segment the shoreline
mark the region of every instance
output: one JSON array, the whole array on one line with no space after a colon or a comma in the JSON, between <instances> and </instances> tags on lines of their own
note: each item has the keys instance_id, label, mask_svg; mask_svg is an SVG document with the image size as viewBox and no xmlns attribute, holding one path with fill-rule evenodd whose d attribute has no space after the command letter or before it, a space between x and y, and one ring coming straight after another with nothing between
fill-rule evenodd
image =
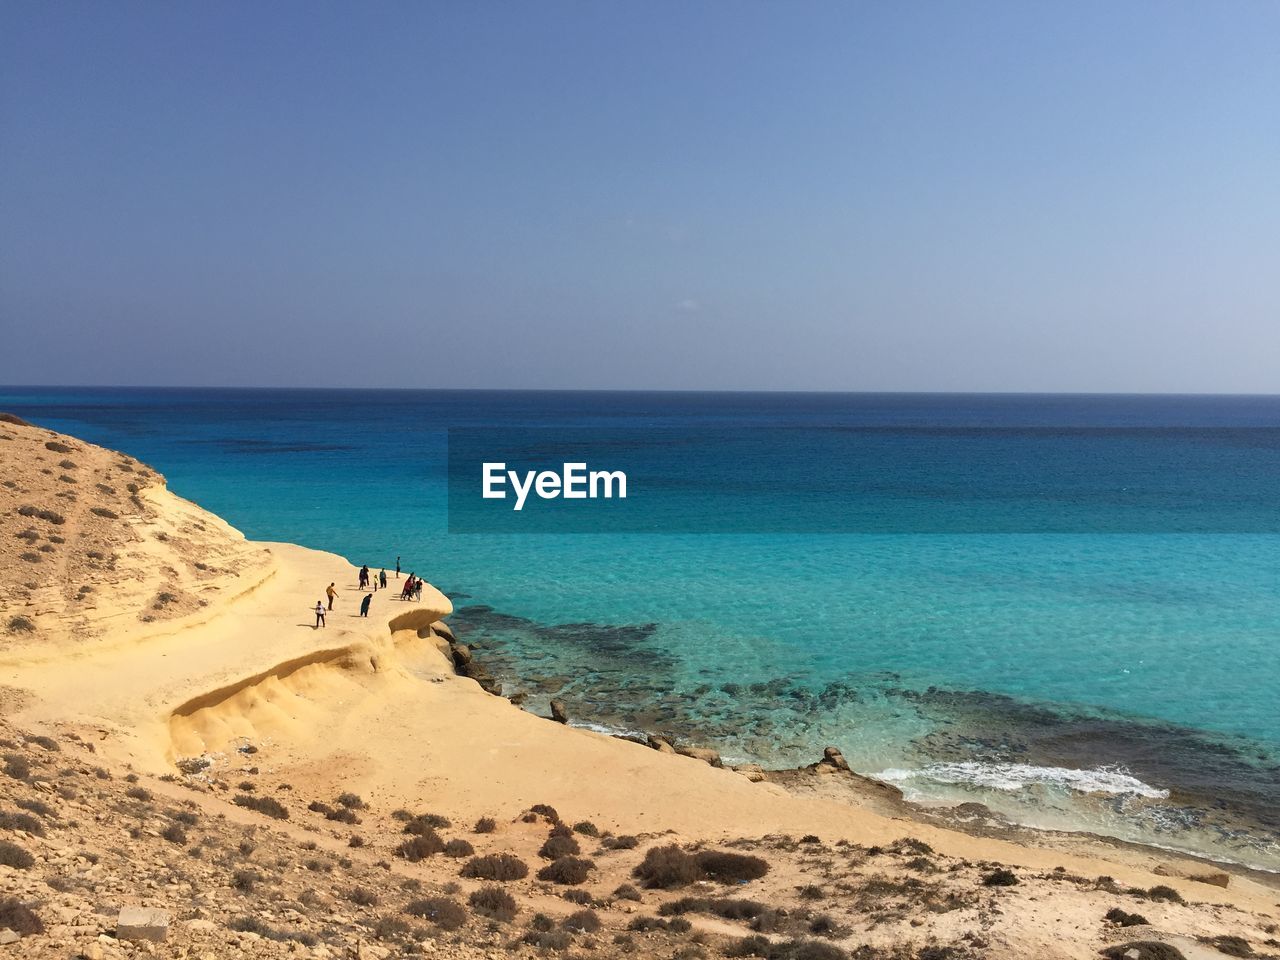
<instances>
[{"instance_id":1,"label":"shoreline","mask_svg":"<svg viewBox=\"0 0 1280 960\"><path fill-rule=\"evenodd\" d=\"M968 752L949 757L927 757L919 769L901 771L911 776L887 780L870 771L860 774L901 792L904 810L988 807L986 802L1008 800L1004 808L986 809L984 817L1030 833L1097 837L1107 841L1184 855L1209 863L1229 865L1263 875L1280 874L1280 838L1274 816L1268 822L1265 802L1253 798L1255 817L1245 805L1225 806L1219 793L1177 783L1152 787L1117 766L1115 756L1098 755L1092 767L1050 765L1033 757L1021 760L1028 775L1080 775L1086 779L1082 787L1068 781L1062 788L1068 809L1037 809L1020 796L1038 788L1031 779L1016 790L982 789L978 783L958 782L950 793L940 790L917 801L904 789L914 775L923 775L936 763L997 770L1002 764L976 759ZM522 622L522 617L477 604L469 594L448 593L451 599L470 602L456 610L451 623L462 643L477 634L481 639L467 653L473 674L495 695L504 696L541 717L550 701L570 697L552 677L522 675L520 657L503 652L503 642L484 628L488 618L501 624ZM693 707L652 727L629 714L599 713L600 703L611 703L606 696L589 696L580 689L582 708L568 700L570 722L624 739L656 737L730 757L723 738L727 725L752 723L747 705L709 724ZM1017 719L1030 714L1032 727L1072 727L1070 716L1054 719L1053 707L1022 702L1002 694L930 689L922 693L902 689L898 694L906 702L928 699L978 704L981 710L1003 709ZM1212 734L1159 721L1117 717L1107 722L1118 740L1164 737L1173 746L1202 743L1207 757L1222 762ZM1088 818L1112 814L1111 805L1136 808L1122 814L1116 829L1129 826L1128 834L1108 833ZM792 769L773 758L747 753L730 766L764 765L779 773ZM1168 832L1163 820L1180 819L1182 836L1161 844L1158 830L1142 827L1150 819ZM479 626L467 622L471 610L484 611ZM1235 850L1215 841L1224 834L1234 837ZM604 625L603 633L624 633L629 627ZM831 743L811 743L814 757ZM531 628L551 632L558 628L528 622ZM1090 778L1109 781L1090 791ZM742 742L732 744L733 754L742 753ZM573 625L577 631L590 625Z\"/></svg>"},{"instance_id":2,"label":"shoreline","mask_svg":"<svg viewBox=\"0 0 1280 960\"><path fill-rule=\"evenodd\" d=\"M980 928L1003 945L990 956L1089 957L1110 929L1097 926L1108 901L1129 897L1177 936L1220 936L1242 928L1263 943L1262 917L1272 917L1280 881L1237 869L1209 871L1190 857L1084 838L951 825L909 809L892 789L858 776L832 754L799 771L730 770L691 756L554 723L487 692L472 678L460 676L445 625L454 604L430 587L418 603L399 604L375 594L375 613L365 620L355 612L355 568L340 557L290 544L250 542L225 522L167 491L162 477L130 458L40 428L0 425L0 451L18 482L0 492L4 605L25 613L7 618L0 655L0 704L25 743L52 738L87 746L95 760L155 789L188 787L219 811L242 778L256 796L280 797L303 818L307 799L355 794L380 823L398 808L435 811L456 824L491 816L500 827L489 844L511 844L536 861L536 839L519 840L531 806L547 804L612 836L634 836L642 843L766 850L778 873L767 895L804 912L795 890L817 883L871 890L886 875L904 892L955 886L955 911L931 912L909 896L888 923L849 913L837 935L841 943L957 942ZM998 925L982 920L982 872L998 867L1023 875L1016 902L1006 896ZM310 609L328 581L338 584L338 602L323 630L311 623ZM621 882L635 859L596 852L608 884ZM910 853L921 849L946 866L915 877ZM395 825L361 857L393 856ZM61 458L80 479L68 485L40 464ZM433 883L457 874L433 861L420 868ZM24 559L27 541L49 548L38 561ZM1179 902L1151 901L1150 890L1171 890ZM706 935L723 937L738 928L710 924ZM805 856L806 844L821 845L825 859ZM1058 908L1046 915L1038 904L1050 895ZM593 895L607 909L608 886ZM21 572L39 566L42 576L24 579Z\"/></svg>"}]
</instances>

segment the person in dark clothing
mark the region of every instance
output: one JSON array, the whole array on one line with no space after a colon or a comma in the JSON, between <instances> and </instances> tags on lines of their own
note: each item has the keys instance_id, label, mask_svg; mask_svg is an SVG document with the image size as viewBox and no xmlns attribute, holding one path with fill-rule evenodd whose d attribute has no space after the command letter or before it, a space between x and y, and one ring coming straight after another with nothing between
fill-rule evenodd
<instances>
[{"instance_id":1,"label":"person in dark clothing","mask_svg":"<svg viewBox=\"0 0 1280 960\"><path fill-rule=\"evenodd\" d=\"M372 597L372 593L366 593L360 605L360 617L367 617Z\"/></svg>"},{"instance_id":2,"label":"person in dark clothing","mask_svg":"<svg viewBox=\"0 0 1280 960\"><path fill-rule=\"evenodd\" d=\"M401 559L398 555L396 559L395 570L396 579L400 579L401 568Z\"/></svg>"},{"instance_id":3,"label":"person in dark clothing","mask_svg":"<svg viewBox=\"0 0 1280 960\"><path fill-rule=\"evenodd\" d=\"M380 572L378 579L382 589L386 589L388 580L386 572L384 567Z\"/></svg>"},{"instance_id":4,"label":"person in dark clothing","mask_svg":"<svg viewBox=\"0 0 1280 960\"><path fill-rule=\"evenodd\" d=\"M359 572L359 589L365 589L369 586L370 574L368 566L364 565Z\"/></svg>"}]
</instances>

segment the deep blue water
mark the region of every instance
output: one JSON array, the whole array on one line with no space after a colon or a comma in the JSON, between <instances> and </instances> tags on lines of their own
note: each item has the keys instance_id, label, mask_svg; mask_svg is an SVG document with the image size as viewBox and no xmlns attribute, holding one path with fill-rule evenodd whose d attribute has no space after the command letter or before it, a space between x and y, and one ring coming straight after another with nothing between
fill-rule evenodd
<instances>
[{"instance_id":1,"label":"deep blue water","mask_svg":"<svg viewBox=\"0 0 1280 960\"><path fill-rule=\"evenodd\" d=\"M376 566L401 562L457 597L457 621L514 689L528 689L534 706L559 693L582 723L688 732L734 757L806 763L833 742L863 771L883 773L921 798L979 798L1029 823L1097 829L1267 865L1277 863L1271 812L1280 808L1280 520L1280 397L572 393L73 389L0 388L0 409L132 454L165 472L172 490L227 518L252 538L300 542ZM529 440L522 452L558 453L590 438L590 458L628 461L650 498L634 534L449 534L447 430L475 438L481 430ZM701 476L716 476L729 490L709 497Z\"/></svg>"}]
</instances>

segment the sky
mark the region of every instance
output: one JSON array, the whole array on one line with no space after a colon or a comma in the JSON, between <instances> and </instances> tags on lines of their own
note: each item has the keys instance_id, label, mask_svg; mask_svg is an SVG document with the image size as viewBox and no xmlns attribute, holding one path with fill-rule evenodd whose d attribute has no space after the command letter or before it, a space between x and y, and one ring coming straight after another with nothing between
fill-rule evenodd
<instances>
[{"instance_id":1,"label":"sky","mask_svg":"<svg viewBox=\"0 0 1280 960\"><path fill-rule=\"evenodd\" d=\"M6 1L0 20L0 384L1152 392L1280 392L1280 5L1270 0L1015 2L550 2L177 4Z\"/></svg>"}]
</instances>

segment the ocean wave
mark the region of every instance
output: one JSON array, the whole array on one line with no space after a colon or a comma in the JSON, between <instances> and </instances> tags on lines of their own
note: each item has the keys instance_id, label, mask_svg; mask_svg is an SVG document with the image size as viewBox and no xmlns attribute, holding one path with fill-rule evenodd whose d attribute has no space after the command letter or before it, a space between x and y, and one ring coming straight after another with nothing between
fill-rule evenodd
<instances>
[{"instance_id":1,"label":"ocean wave","mask_svg":"<svg viewBox=\"0 0 1280 960\"><path fill-rule=\"evenodd\" d=\"M1134 795L1154 799L1166 799L1170 792L1148 785L1121 768L1103 767L1086 770L1025 764L960 761L933 763L919 769L889 769L873 775L878 779L895 784L905 790L929 782L936 784L969 786L1013 792L1037 785L1063 787L1075 792Z\"/></svg>"}]
</instances>

